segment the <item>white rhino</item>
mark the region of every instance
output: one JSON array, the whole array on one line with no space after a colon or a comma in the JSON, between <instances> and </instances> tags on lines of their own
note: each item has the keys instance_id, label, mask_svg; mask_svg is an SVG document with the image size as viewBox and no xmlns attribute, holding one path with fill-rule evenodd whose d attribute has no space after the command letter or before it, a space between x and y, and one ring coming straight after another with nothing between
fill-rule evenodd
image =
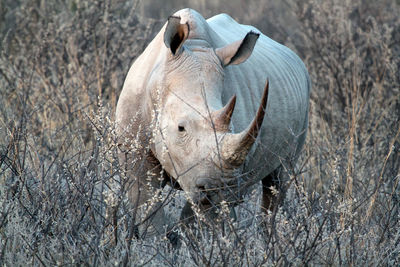
<instances>
[{"instance_id":1,"label":"white rhino","mask_svg":"<svg viewBox=\"0 0 400 267\"><path fill-rule=\"evenodd\" d=\"M263 208L270 209L274 201L269 187L275 184L281 166L296 159L303 146L307 130L310 82L307 70L297 55L288 48L272 40L253 27L239 24L226 14L217 15L207 20L194 10L184 9L174 14L130 68L118 101L116 113L117 131L122 145L120 159L124 161L133 183L130 195L131 202L137 207L153 196L148 183L157 188L161 187L160 172L169 181L183 189L192 200L204 207L220 202L223 198L234 204L249 186L263 181ZM163 210L158 210L154 219L159 225L163 218Z\"/></svg>"}]
</instances>

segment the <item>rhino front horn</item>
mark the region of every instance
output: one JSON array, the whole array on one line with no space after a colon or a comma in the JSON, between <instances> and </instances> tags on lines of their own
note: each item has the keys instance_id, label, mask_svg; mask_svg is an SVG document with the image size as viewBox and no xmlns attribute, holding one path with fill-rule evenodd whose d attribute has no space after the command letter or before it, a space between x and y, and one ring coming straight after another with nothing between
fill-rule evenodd
<instances>
[{"instance_id":1,"label":"rhino front horn","mask_svg":"<svg viewBox=\"0 0 400 267\"><path fill-rule=\"evenodd\" d=\"M261 100L261 102L255 117L247 129L239 133L233 134L227 134L223 140L221 152L223 160L230 165L234 167L238 167L243 163L251 147L254 143L257 137L262 124L264 119L268 96L269 83L267 79L263 94Z\"/></svg>"}]
</instances>

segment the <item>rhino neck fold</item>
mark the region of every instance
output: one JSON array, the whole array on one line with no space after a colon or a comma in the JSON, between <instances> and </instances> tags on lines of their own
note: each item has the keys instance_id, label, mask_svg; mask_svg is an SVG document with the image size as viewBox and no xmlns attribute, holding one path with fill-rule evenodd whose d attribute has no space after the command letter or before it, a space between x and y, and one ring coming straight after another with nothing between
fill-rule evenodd
<instances>
[{"instance_id":1,"label":"rhino neck fold","mask_svg":"<svg viewBox=\"0 0 400 267\"><path fill-rule=\"evenodd\" d=\"M201 39L195 38L197 39L189 39L185 41L185 46L191 50L192 51L196 51L203 52L207 51L206 48L212 48L212 46L207 40Z\"/></svg>"}]
</instances>

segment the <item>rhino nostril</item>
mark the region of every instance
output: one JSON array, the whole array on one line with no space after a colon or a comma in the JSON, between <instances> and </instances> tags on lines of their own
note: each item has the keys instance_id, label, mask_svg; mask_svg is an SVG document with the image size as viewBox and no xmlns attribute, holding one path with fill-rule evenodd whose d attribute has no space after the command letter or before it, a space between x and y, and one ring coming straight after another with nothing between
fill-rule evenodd
<instances>
[{"instance_id":1,"label":"rhino nostril","mask_svg":"<svg viewBox=\"0 0 400 267\"><path fill-rule=\"evenodd\" d=\"M204 185L200 185L196 187L201 191L205 191L206 190Z\"/></svg>"},{"instance_id":2,"label":"rhino nostril","mask_svg":"<svg viewBox=\"0 0 400 267\"><path fill-rule=\"evenodd\" d=\"M196 186L198 190L203 192L207 190L205 189L208 189L210 184L210 180L206 178L200 178L196 180Z\"/></svg>"}]
</instances>

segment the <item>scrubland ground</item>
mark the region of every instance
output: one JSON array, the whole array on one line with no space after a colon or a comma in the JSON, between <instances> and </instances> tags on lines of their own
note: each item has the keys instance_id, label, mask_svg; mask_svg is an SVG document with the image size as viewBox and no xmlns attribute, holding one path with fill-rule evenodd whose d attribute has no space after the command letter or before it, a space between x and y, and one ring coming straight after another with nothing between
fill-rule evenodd
<instances>
[{"instance_id":1,"label":"scrubland ground","mask_svg":"<svg viewBox=\"0 0 400 267\"><path fill-rule=\"evenodd\" d=\"M126 72L167 18L152 19L146 16L140 3L133 1L90 1L86 0L26 1L4 0L0 5L0 266L46 265L96 265L215 266L312 265L396 266L400 264L400 32L400 3L396 1L287 0L283 2L270 0L241 2L233 0L228 9L244 11L234 16L241 22L251 23L298 53L308 68L312 81L309 132L304 150L296 166L289 169L288 191L280 209L266 216L259 212L259 187L236 209L237 219L233 221L228 207L223 205L215 224L199 218L193 227L182 232L178 221L175 229L179 235L179 246L174 249L168 239L160 237L136 238L135 228L143 222L129 204L127 193L132 182L124 174L118 163L113 121L116 104ZM179 217L177 209L183 205L182 194L167 187L159 197L163 198L170 217ZM204 13L223 10L226 1L214 1L210 10L206 2L200 0Z\"/></svg>"}]
</instances>

